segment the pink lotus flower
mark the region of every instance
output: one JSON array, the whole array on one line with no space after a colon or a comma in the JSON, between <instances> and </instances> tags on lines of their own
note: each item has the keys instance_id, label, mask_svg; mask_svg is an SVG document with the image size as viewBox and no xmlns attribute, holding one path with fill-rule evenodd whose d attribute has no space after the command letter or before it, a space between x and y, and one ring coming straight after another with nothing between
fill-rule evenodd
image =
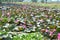
<instances>
[{"instance_id":1,"label":"pink lotus flower","mask_svg":"<svg viewBox=\"0 0 60 40\"><path fill-rule=\"evenodd\" d=\"M48 18L48 15L45 15L46 18Z\"/></svg>"},{"instance_id":2,"label":"pink lotus flower","mask_svg":"<svg viewBox=\"0 0 60 40\"><path fill-rule=\"evenodd\" d=\"M26 9L26 5L22 5L24 6L21 8Z\"/></svg>"},{"instance_id":3,"label":"pink lotus flower","mask_svg":"<svg viewBox=\"0 0 60 40\"><path fill-rule=\"evenodd\" d=\"M24 26L22 27L26 29L26 25L22 25Z\"/></svg>"},{"instance_id":4,"label":"pink lotus flower","mask_svg":"<svg viewBox=\"0 0 60 40\"><path fill-rule=\"evenodd\" d=\"M53 29L53 32L57 31L55 30L57 29Z\"/></svg>"},{"instance_id":5,"label":"pink lotus flower","mask_svg":"<svg viewBox=\"0 0 60 40\"><path fill-rule=\"evenodd\" d=\"M50 36L54 35L52 34L54 33L50 31L49 37Z\"/></svg>"},{"instance_id":6,"label":"pink lotus flower","mask_svg":"<svg viewBox=\"0 0 60 40\"><path fill-rule=\"evenodd\" d=\"M48 17L51 19L52 19L52 16Z\"/></svg>"},{"instance_id":7,"label":"pink lotus flower","mask_svg":"<svg viewBox=\"0 0 60 40\"><path fill-rule=\"evenodd\" d=\"M22 26L22 24L19 25Z\"/></svg>"},{"instance_id":8,"label":"pink lotus flower","mask_svg":"<svg viewBox=\"0 0 60 40\"><path fill-rule=\"evenodd\" d=\"M45 21L42 19L38 21L43 22Z\"/></svg>"},{"instance_id":9,"label":"pink lotus flower","mask_svg":"<svg viewBox=\"0 0 60 40\"><path fill-rule=\"evenodd\" d=\"M60 40L60 33L58 33L58 37L57 35L58 40Z\"/></svg>"},{"instance_id":10,"label":"pink lotus flower","mask_svg":"<svg viewBox=\"0 0 60 40\"><path fill-rule=\"evenodd\" d=\"M2 18L0 18L0 21L2 21Z\"/></svg>"},{"instance_id":11,"label":"pink lotus flower","mask_svg":"<svg viewBox=\"0 0 60 40\"><path fill-rule=\"evenodd\" d=\"M8 11L7 15L9 16L10 14Z\"/></svg>"},{"instance_id":12,"label":"pink lotus flower","mask_svg":"<svg viewBox=\"0 0 60 40\"><path fill-rule=\"evenodd\" d=\"M48 32L50 31L46 29L45 31Z\"/></svg>"},{"instance_id":13,"label":"pink lotus flower","mask_svg":"<svg viewBox=\"0 0 60 40\"><path fill-rule=\"evenodd\" d=\"M19 21L20 20L15 20L15 23L18 23Z\"/></svg>"},{"instance_id":14,"label":"pink lotus flower","mask_svg":"<svg viewBox=\"0 0 60 40\"><path fill-rule=\"evenodd\" d=\"M2 16L4 16L5 15L5 11L3 10L2 12Z\"/></svg>"},{"instance_id":15,"label":"pink lotus flower","mask_svg":"<svg viewBox=\"0 0 60 40\"><path fill-rule=\"evenodd\" d=\"M7 16L10 17L10 13L8 11Z\"/></svg>"}]
</instances>

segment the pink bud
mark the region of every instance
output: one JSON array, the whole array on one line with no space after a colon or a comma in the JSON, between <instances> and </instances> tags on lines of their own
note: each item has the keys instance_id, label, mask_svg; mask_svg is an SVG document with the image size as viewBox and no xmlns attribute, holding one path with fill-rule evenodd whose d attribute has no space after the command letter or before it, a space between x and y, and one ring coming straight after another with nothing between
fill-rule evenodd
<instances>
[{"instance_id":1,"label":"pink bud","mask_svg":"<svg viewBox=\"0 0 60 40\"><path fill-rule=\"evenodd\" d=\"M26 5L22 5L24 6L21 8L26 9Z\"/></svg>"},{"instance_id":2,"label":"pink bud","mask_svg":"<svg viewBox=\"0 0 60 40\"><path fill-rule=\"evenodd\" d=\"M53 32L57 31L55 30L57 29L53 29Z\"/></svg>"},{"instance_id":3,"label":"pink bud","mask_svg":"<svg viewBox=\"0 0 60 40\"><path fill-rule=\"evenodd\" d=\"M15 20L15 23L18 23L19 21L20 20Z\"/></svg>"},{"instance_id":4,"label":"pink bud","mask_svg":"<svg viewBox=\"0 0 60 40\"><path fill-rule=\"evenodd\" d=\"M52 36L53 34L53 32L49 32L51 33L48 35Z\"/></svg>"},{"instance_id":5,"label":"pink bud","mask_svg":"<svg viewBox=\"0 0 60 40\"><path fill-rule=\"evenodd\" d=\"M10 13L8 11L7 16L10 17Z\"/></svg>"},{"instance_id":6,"label":"pink bud","mask_svg":"<svg viewBox=\"0 0 60 40\"><path fill-rule=\"evenodd\" d=\"M58 33L58 37L57 35L58 40L60 40L60 33Z\"/></svg>"},{"instance_id":7,"label":"pink bud","mask_svg":"<svg viewBox=\"0 0 60 40\"><path fill-rule=\"evenodd\" d=\"M23 25L23 28L26 28L26 25Z\"/></svg>"},{"instance_id":8,"label":"pink bud","mask_svg":"<svg viewBox=\"0 0 60 40\"><path fill-rule=\"evenodd\" d=\"M23 25L21 24L20 24L21 26Z\"/></svg>"},{"instance_id":9,"label":"pink bud","mask_svg":"<svg viewBox=\"0 0 60 40\"><path fill-rule=\"evenodd\" d=\"M10 13L7 13L7 15L10 15Z\"/></svg>"},{"instance_id":10,"label":"pink bud","mask_svg":"<svg viewBox=\"0 0 60 40\"><path fill-rule=\"evenodd\" d=\"M42 19L38 21L43 22L45 21Z\"/></svg>"},{"instance_id":11,"label":"pink bud","mask_svg":"<svg viewBox=\"0 0 60 40\"><path fill-rule=\"evenodd\" d=\"M50 31L46 29L46 32Z\"/></svg>"},{"instance_id":12,"label":"pink bud","mask_svg":"<svg viewBox=\"0 0 60 40\"><path fill-rule=\"evenodd\" d=\"M50 16L50 20L52 17L53 16Z\"/></svg>"},{"instance_id":13,"label":"pink bud","mask_svg":"<svg viewBox=\"0 0 60 40\"><path fill-rule=\"evenodd\" d=\"M48 15L45 15L46 18L48 18Z\"/></svg>"},{"instance_id":14,"label":"pink bud","mask_svg":"<svg viewBox=\"0 0 60 40\"><path fill-rule=\"evenodd\" d=\"M0 21L2 21L2 18L0 18Z\"/></svg>"}]
</instances>

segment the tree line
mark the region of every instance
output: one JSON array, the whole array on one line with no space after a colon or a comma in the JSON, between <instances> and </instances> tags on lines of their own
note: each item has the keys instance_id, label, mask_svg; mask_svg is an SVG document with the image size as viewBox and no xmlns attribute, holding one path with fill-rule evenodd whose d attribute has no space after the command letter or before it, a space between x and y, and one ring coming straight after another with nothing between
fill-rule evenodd
<instances>
[{"instance_id":1,"label":"tree line","mask_svg":"<svg viewBox=\"0 0 60 40\"><path fill-rule=\"evenodd\" d=\"M19 2L23 2L25 0L0 0L0 2L14 2L18 1ZM37 2L39 0L31 0L31 2ZM44 0L41 0L42 4L43 2L44 4ZM47 0L45 0L45 2L47 2Z\"/></svg>"},{"instance_id":2,"label":"tree line","mask_svg":"<svg viewBox=\"0 0 60 40\"><path fill-rule=\"evenodd\" d=\"M23 2L25 0L0 0L0 2ZM40 0L41 3L47 3L49 1L47 0ZM31 0L31 2L37 2L39 0ZM56 1L59 2L59 0Z\"/></svg>"}]
</instances>

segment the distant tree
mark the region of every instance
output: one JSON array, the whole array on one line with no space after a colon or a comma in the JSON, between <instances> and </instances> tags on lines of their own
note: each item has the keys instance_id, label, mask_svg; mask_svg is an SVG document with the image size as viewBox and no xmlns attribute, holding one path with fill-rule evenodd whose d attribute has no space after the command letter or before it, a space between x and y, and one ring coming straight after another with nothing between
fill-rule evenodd
<instances>
[{"instance_id":1,"label":"distant tree","mask_svg":"<svg viewBox=\"0 0 60 40\"><path fill-rule=\"evenodd\" d=\"M37 0L30 0L33 2L37 2Z\"/></svg>"},{"instance_id":2,"label":"distant tree","mask_svg":"<svg viewBox=\"0 0 60 40\"><path fill-rule=\"evenodd\" d=\"M25 0L19 0L19 2L23 2Z\"/></svg>"},{"instance_id":3,"label":"distant tree","mask_svg":"<svg viewBox=\"0 0 60 40\"><path fill-rule=\"evenodd\" d=\"M0 4L3 2L0 0Z\"/></svg>"},{"instance_id":4,"label":"distant tree","mask_svg":"<svg viewBox=\"0 0 60 40\"><path fill-rule=\"evenodd\" d=\"M47 3L47 0L41 0L42 3Z\"/></svg>"},{"instance_id":5,"label":"distant tree","mask_svg":"<svg viewBox=\"0 0 60 40\"><path fill-rule=\"evenodd\" d=\"M44 0L41 0L41 3L44 3Z\"/></svg>"},{"instance_id":6,"label":"distant tree","mask_svg":"<svg viewBox=\"0 0 60 40\"><path fill-rule=\"evenodd\" d=\"M47 0L45 0L46 2L47 4Z\"/></svg>"}]
</instances>

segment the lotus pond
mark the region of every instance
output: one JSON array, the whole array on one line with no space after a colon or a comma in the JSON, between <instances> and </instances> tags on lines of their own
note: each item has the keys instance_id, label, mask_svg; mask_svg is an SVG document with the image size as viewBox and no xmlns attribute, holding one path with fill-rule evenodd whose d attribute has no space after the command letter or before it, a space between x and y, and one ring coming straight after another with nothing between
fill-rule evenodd
<instances>
[{"instance_id":1,"label":"lotus pond","mask_svg":"<svg viewBox=\"0 0 60 40\"><path fill-rule=\"evenodd\" d=\"M20 4L20 6L1 6L0 9L0 40L54 40L52 39L57 40L55 39L60 40L60 9L53 8L41 6L29 5L25 4L27 5L23 4Z\"/></svg>"}]
</instances>

